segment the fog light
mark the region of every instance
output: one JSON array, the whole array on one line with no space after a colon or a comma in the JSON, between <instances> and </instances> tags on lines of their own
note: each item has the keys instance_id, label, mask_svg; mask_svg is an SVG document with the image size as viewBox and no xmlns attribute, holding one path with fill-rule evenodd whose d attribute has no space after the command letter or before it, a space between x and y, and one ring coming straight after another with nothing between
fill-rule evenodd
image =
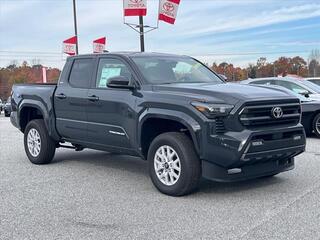
<instances>
[{"instance_id":1,"label":"fog light","mask_svg":"<svg viewBox=\"0 0 320 240\"><path fill-rule=\"evenodd\" d=\"M252 142L252 146L259 146L263 145L263 141L254 141L256 142Z\"/></svg>"},{"instance_id":2,"label":"fog light","mask_svg":"<svg viewBox=\"0 0 320 240\"><path fill-rule=\"evenodd\" d=\"M296 141L303 139L302 138L299 134L298 136L294 136L293 139Z\"/></svg>"},{"instance_id":3,"label":"fog light","mask_svg":"<svg viewBox=\"0 0 320 240\"><path fill-rule=\"evenodd\" d=\"M232 169L228 169L228 174L237 174L242 172L242 169L240 168L234 168Z\"/></svg>"}]
</instances>

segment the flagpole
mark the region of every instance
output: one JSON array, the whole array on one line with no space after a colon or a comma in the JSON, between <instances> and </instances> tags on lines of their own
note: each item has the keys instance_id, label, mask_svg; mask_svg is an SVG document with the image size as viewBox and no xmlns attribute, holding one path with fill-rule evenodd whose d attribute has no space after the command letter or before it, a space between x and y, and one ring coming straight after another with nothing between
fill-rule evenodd
<instances>
[{"instance_id":1,"label":"flagpole","mask_svg":"<svg viewBox=\"0 0 320 240\"><path fill-rule=\"evenodd\" d=\"M145 50L144 35L144 29L143 16L139 16L139 20L140 34L140 42L141 52L144 52Z\"/></svg>"},{"instance_id":2,"label":"flagpole","mask_svg":"<svg viewBox=\"0 0 320 240\"><path fill-rule=\"evenodd\" d=\"M77 39L76 44L76 53L78 56L78 36L77 25L77 21L76 8L76 4L75 0L73 0L73 9L74 21L74 25L75 35Z\"/></svg>"}]
</instances>

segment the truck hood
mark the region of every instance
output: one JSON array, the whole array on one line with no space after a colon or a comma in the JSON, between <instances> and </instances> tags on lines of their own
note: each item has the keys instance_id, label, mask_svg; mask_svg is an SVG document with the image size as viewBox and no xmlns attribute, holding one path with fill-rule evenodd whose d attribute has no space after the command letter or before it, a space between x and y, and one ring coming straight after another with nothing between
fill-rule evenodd
<instances>
[{"instance_id":1,"label":"truck hood","mask_svg":"<svg viewBox=\"0 0 320 240\"><path fill-rule=\"evenodd\" d=\"M223 102L231 104L234 104L240 101L248 101L268 99L276 100L277 99L289 99L296 98L295 96L290 94L285 90L270 88L266 86L247 85L232 83L214 84L208 83L178 83L176 84L154 85L153 90L164 93L165 92L169 92L172 94L188 96L191 98L197 98L215 102Z\"/></svg>"}]
</instances>

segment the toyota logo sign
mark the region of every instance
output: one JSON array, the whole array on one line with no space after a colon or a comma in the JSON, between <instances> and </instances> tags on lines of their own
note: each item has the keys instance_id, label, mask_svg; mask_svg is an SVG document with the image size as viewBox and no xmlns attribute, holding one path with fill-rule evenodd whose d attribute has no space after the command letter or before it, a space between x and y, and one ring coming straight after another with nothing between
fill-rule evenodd
<instances>
[{"instance_id":1,"label":"toyota logo sign","mask_svg":"<svg viewBox=\"0 0 320 240\"><path fill-rule=\"evenodd\" d=\"M163 9L168 12L173 12L174 10L174 5L172 3L166 2L165 4L164 2Z\"/></svg>"},{"instance_id":2,"label":"toyota logo sign","mask_svg":"<svg viewBox=\"0 0 320 240\"><path fill-rule=\"evenodd\" d=\"M283 111L281 107L274 107L272 110L272 116L277 119L282 118L283 116Z\"/></svg>"},{"instance_id":3,"label":"toyota logo sign","mask_svg":"<svg viewBox=\"0 0 320 240\"><path fill-rule=\"evenodd\" d=\"M135 4L142 2L142 0L129 0L133 3L137 3Z\"/></svg>"}]
</instances>

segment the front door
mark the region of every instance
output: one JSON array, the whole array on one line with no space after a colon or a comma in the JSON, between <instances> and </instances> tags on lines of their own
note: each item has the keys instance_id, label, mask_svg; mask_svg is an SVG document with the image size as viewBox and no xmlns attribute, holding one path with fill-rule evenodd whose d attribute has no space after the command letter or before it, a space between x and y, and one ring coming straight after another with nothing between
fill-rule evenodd
<instances>
[{"instance_id":1,"label":"front door","mask_svg":"<svg viewBox=\"0 0 320 240\"><path fill-rule=\"evenodd\" d=\"M88 118L88 141L103 146L113 146L125 149L132 149L134 143L135 131L136 128L135 123L136 114L133 109L136 103L136 96L134 96L134 91L127 89L122 89L108 88L107 85L108 81L111 77L122 76L132 79L133 75L131 70L125 62L119 58L111 57L99 58L98 71L97 69L96 79L89 90L88 95L91 99L88 104L87 110Z\"/></svg>"}]
</instances>

